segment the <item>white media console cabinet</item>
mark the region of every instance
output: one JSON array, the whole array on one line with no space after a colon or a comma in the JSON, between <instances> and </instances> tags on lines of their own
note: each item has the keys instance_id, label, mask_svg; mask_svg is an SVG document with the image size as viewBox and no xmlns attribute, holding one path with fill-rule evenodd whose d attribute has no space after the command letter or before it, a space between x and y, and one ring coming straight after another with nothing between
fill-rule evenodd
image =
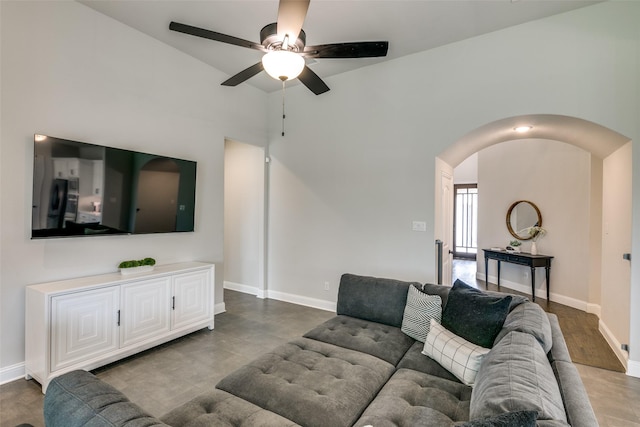
<instances>
[{"instance_id":1,"label":"white media console cabinet","mask_svg":"<svg viewBox=\"0 0 640 427\"><path fill-rule=\"evenodd\" d=\"M114 273L32 285L26 288L25 351L25 371L27 380L33 378L41 384L43 394L52 378L75 369L94 369L155 346L206 327L214 329L214 264L189 262L157 266L151 272L129 275Z\"/></svg>"}]
</instances>

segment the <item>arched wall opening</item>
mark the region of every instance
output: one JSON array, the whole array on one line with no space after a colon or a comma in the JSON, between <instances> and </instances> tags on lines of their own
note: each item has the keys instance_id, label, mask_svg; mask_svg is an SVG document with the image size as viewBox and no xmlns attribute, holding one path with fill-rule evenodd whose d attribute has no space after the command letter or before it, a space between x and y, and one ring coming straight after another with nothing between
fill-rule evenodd
<instances>
[{"instance_id":1,"label":"arched wall opening","mask_svg":"<svg viewBox=\"0 0 640 427\"><path fill-rule=\"evenodd\" d=\"M481 247L506 246L508 235L504 221L509 203L521 198L535 198L534 203L540 204L545 225L550 231L543 241L543 252L553 256L550 284L551 300L596 314L600 319L600 330L622 363L627 367L628 353L621 350L621 344L629 343L630 305L630 263L623 259L623 254L631 252L631 191L632 157L630 139L610 129L579 118L556 115L526 115L497 120L471 131L440 154L436 160L436 206L434 230L440 230L436 238L445 239L452 235L443 223L439 178L445 169L450 171L472 154L479 153L491 170L484 175L479 165L478 179L479 197L487 202L478 214L478 269L484 281L484 260ZM512 274L510 283L507 279L506 287L530 293L530 279L524 276L523 269L504 265L501 283L505 284L503 273ZM536 296L543 296L547 283L541 273L536 279ZM528 132L519 133L514 130L520 126L531 126ZM515 153L520 153L522 161L515 161Z\"/></svg>"}]
</instances>

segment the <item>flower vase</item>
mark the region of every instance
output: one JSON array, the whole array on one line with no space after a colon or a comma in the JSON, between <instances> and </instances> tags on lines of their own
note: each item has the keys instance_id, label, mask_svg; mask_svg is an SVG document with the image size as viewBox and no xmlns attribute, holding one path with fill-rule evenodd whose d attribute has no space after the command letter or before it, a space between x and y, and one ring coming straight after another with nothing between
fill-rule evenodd
<instances>
[{"instance_id":1,"label":"flower vase","mask_svg":"<svg viewBox=\"0 0 640 427\"><path fill-rule=\"evenodd\" d=\"M532 255L537 255L538 253L537 249L537 245L535 241L533 241L531 245L531 249L530 251Z\"/></svg>"}]
</instances>

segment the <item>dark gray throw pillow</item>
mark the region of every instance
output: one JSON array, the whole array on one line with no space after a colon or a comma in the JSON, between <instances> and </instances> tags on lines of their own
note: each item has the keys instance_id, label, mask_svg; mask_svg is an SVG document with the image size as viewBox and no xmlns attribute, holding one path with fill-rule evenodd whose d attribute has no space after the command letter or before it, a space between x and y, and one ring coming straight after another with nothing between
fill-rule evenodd
<instances>
[{"instance_id":1,"label":"dark gray throw pillow","mask_svg":"<svg viewBox=\"0 0 640 427\"><path fill-rule=\"evenodd\" d=\"M485 419L470 421L458 427L536 427L537 413L536 411L517 411L515 412L510 412L498 415L497 416Z\"/></svg>"},{"instance_id":2,"label":"dark gray throw pillow","mask_svg":"<svg viewBox=\"0 0 640 427\"><path fill-rule=\"evenodd\" d=\"M477 345L487 348L491 348L496 337L502 328L512 300L511 296L498 297L487 294L466 284L458 279L454 284L448 296L448 300L442 315L442 326L459 336Z\"/></svg>"}]
</instances>

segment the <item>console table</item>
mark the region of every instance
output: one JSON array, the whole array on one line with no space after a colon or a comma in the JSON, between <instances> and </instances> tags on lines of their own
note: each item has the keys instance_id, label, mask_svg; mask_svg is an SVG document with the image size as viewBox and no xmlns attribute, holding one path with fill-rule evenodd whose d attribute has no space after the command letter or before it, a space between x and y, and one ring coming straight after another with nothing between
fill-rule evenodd
<instances>
[{"instance_id":1,"label":"console table","mask_svg":"<svg viewBox=\"0 0 640 427\"><path fill-rule=\"evenodd\" d=\"M535 302L535 271L536 267L545 267L547 291L547 301L549 301L550 279L550 272L552 256L544 255L534 255L527 253L515 253L502 250L483 249L485 260L485 282L488 287L488 263L489 259L493 259L497 261L497 284L499 290L500 284L500 276L501 262L506 262L514 264L529 266L531 270L532 298Z\"/></svg>"}]
</instances>

